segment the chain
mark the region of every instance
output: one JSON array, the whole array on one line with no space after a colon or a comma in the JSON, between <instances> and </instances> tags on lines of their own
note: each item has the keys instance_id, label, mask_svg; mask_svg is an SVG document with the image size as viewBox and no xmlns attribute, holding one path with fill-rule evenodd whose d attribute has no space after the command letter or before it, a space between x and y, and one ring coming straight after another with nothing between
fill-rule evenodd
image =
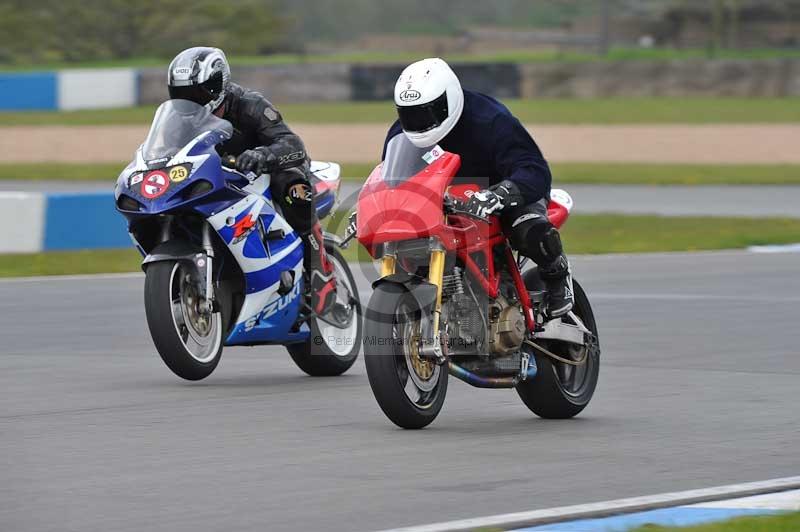
<instances>
[{"instance_id":1,"label":"chain","mask_svg":"<svg viewBox=\"0 0 800 532\"><path fill-rule=\"evenodd\" d=\"M543 347L530 340L525 340L524 342L543 354L555 360L568 365L577 366L585 364L590 351L594 349L596 344L593 336L590 340L589 345L584 350L583 356L578 360L573 360L565 358L555 354Z\"/></svg>"}]
</instances>

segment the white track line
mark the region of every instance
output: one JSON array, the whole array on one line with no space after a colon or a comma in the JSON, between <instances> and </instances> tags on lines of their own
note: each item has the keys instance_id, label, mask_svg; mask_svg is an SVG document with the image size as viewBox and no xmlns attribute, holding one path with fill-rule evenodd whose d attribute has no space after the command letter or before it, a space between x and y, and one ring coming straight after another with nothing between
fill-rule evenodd
<instances>
[{"instance_id":1,"label":"white track line","mask_svg":"<svg viewBox=\"0 0 800 532\"><path fill-rule=\"evenodd\" d=\"M636 512L697 503L749 496L800 488L800 476L795 476L764 481L731 485L615 500L602 502L474 518L390 530L384 532L452 532L494 527L509 528L520 528L570 520L603 517L611 515Z\"/></svg>"},{"instance_id":2,"label":"white track line","mask_svg":"<svg viewBox=\"0 0 800 532\"><path fill-rule=\"evenodd\" d=\"M782 253L800 253L800 242L795 244L781 245L775 245L753 246L747 248L750 253L763 253L767 254Z\"/></svg>"},{"instance_id":3,"label":"white track line","mask_svg":"<svg viewBox=\"0 0 800 532\"><path fill-rule=\"evenodd\" d=\"M791 490L782 492L751 496L742 498L700 503L686 507L688 508L743 509L761 509L773 511L800 511L800 490Z\"/></svg>"}]
</instances>

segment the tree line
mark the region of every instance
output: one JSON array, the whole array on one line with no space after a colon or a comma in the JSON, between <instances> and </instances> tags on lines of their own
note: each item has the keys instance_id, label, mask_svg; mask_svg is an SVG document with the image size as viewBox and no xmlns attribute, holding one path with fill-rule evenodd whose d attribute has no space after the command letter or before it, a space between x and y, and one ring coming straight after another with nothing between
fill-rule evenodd
<instances>
[{"instance_id":1,"label":"tree line","mask_svg":"<svg viewBox=\"0 0 800 532\"><path fill-rule=\"evenodd\" d=\"M103 60L142 57L169 57L184 48L202 43L221 47L232 54L260 54L270 52L284 36L285 21L281 18L276 0L194 0L190 2L183 0L4 0L0 5L0 63L14 64Z\"/></svg>"},{"instance_id":2,"label":"tree line","mask_svg":"<svg viewBox=\"0 0 800 532\"><path fill-rule=\"evenodd\" d=\"M800 17L800 0L435 0L194 0L3 0L0 4L0 64L26 64L154 58L166 59L185 47L202 44L221 47L232 55L260 55L275 52L304 52L309 42L328 44L332 50L363 35L387 33L410 35L421 34L462 35L477 27L529 29L565 29L578 24L582 31L595 32L613 44L614 20L637 17L654 23L665 32L676 31L688 18L703 19L708 30L710 47L736 47L744 22L760 17L796 20Z\"/></svg>"}]
</instances>

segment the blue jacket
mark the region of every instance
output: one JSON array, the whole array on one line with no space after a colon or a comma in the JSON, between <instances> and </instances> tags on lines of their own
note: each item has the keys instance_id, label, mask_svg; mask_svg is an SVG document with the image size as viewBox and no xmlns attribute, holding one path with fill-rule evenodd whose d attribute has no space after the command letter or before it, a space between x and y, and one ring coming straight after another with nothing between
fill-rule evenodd
<instances>
[{"instance_id":1,"label":"blue jacket","mask_svg":"<svg viewBox=\"0 0 800 532\"><path fill-rule=\"evenodd\" d=\"M549 166L536 143L516 117L501 103L493 98L476 92L464 90L465 100L463 113L455 127L439 144L443 150L461 155L461 166L453 184L475 183L484 188L507 178L518 186L528 204L549 196L552 178ZM389 140L403 131L397 120L389 130L384 146L382 160Z\"/></svg>"}]
</instances>

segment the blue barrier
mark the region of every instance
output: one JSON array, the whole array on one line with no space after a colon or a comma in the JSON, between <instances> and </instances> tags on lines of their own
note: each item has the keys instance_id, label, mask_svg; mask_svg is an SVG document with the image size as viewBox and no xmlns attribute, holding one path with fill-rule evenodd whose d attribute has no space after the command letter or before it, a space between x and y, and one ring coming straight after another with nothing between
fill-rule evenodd
<instances>
[{"instance_id":1,"label":"blue barrier","mask_svg":"<svg viewBox=\"0 0 800 532\"><path fill-rule=\"evenodd\" d=\"M112 193L100 192L96 193L46 194L43 251L94 248L116 248L131 247L132 243L127 231L127 221L114 209L114 197Z\"/></svg>"},{"instance_id":2,"label":"blue barrier","mask_svg":"<svg viewBox=\"0 0 800 532\"><path fill-rule=\"evenodd\" d=\"M36 73L6 73L0 74L0 110L55 110L58 106L58 89L57 74L53 72L38 72Z\"/></svg>"}]
</instances>

